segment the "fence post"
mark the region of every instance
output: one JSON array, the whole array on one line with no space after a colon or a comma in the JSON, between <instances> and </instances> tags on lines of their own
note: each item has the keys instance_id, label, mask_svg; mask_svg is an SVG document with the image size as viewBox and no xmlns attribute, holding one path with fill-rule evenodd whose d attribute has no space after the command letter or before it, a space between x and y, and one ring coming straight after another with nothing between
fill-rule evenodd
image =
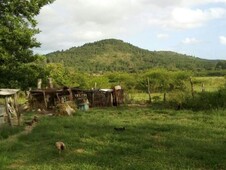
<instances>
[{"instance_id":1,"label":"fence post","mask_svg":"<svg viewBox=\"0 0 226 170\"><path fill-rule=\"evenodd\" d=\"M148 77L147 80L147 85L148 89L147 87L149 98L149 102L152 103L151 94L150 85L150 81Z\"/></svg>"},{"instance_id":2,"label":"fence post","mask_svg":"<svg viewBox=\"0 0 226 170\"><path fill-rule=\"evenodd\" d=\"M191 90L191 94L194 99L194 85L192 79L192 77L190 77Z\"/></svg>"},{"instance_id":3,"label":"fence post","mask_svg":"<svg viewBox=\"0 0 226 170\"><path fill-rule=\"evenodd\" d=\"M8 122L11 127L12 125L11 116L8 106L8 97L5 97L5 105L6 113L8 117Z\"/></svg>"}]
</instances>

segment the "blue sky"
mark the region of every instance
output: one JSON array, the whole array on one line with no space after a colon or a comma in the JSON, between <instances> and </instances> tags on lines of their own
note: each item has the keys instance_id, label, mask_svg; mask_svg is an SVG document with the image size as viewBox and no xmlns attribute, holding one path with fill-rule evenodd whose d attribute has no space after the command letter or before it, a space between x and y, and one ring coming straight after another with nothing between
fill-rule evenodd
<instances>
[{"instance_id":1,"label":"blue sky","mask_svg":"<svg viewBox=\"0 0 226 170\"><path fill-rule=\"evenodd\" d=\"M42 44L41 48L35 49L36 53L44 54L58 50L64 50L76 46L80 46L86 43L110 38L114 38L123 40L141 48L147 49L152 51L156 50L173 51L201 58L212 59L222 59L226 60L226 0L147 0L60 0L56 0L53 4L43 7L40 13L37 17L38 23L38 27L42 32L36 36Z\"/></svg>"}]
</instances>

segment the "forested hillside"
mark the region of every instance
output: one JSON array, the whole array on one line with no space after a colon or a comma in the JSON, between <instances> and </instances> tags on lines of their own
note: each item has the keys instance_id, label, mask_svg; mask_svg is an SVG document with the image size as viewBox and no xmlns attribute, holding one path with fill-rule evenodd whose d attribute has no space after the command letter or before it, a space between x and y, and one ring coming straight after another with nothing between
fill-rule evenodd
<instances>
[{"instance_id":1,"label":"forested hillside","mask_svg":"<svg viewBox=\"0 0 226 170\"><path fill-rule=\"evenodd\" d=\"M112 39L108 39L106 40L102 40L97 42L91 43L86 44L80 47L73 47L67 50L63 51L58 51L51 53L47 55L47 61L55 63L59 62L63 62L65 66L73 67L81 71L119 71L135 72L137 71L149 69L151 68L162 67L172 70L178 69L183 70L210 70L215 69L215 67L218 62L217 60L207 60L168 51L150 51L139 48L132 45L124 42L120 40Z\"/></svg>"}]
</instances>

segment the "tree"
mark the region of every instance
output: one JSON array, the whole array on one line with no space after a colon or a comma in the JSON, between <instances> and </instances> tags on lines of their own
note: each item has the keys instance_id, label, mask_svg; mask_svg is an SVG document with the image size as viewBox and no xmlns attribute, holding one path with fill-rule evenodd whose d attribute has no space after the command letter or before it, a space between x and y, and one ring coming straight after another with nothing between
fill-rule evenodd
<instances>
[{"instance_id":1,"label":"tree","mask_svg":"<svg viewBox=\"0 0 226 170\"><path fill-rule=\"evenodd\" d=\"M36 28L37 22L34 17L39 14L41 8L45 5L54 1L52 0L0 0L0 78L1 86L16 87L21 83L11 83L25 80L19 74L21 68L26 68L22 65L33 62L37 59L37 55L33 54L32 48L41 46L34 37L40 31Z\"/></svg>"},{"instance_id":2,"label":"tree","mask_svg":"<svg viewBox=\"0 0 226 170\"><path fill-rule=\"evenodd\" d=\"M108 77L101 75L102 76L96 75L98 76L89 75L89 77L87 79L87 87L86 87L87 89L96 88L98 89L103 88L109 88L111 87L109 81Z\"/></svg>"},{"instance_id":3,"label":"tree","mask_svg":"<svg viewBox=\"0 0 226 170\"><path fill-rule=\"evenodd\" d=\"M217 70L226 69L226 61L219 61L216 65L215 69Z\"/></svg>"}]
</instances>

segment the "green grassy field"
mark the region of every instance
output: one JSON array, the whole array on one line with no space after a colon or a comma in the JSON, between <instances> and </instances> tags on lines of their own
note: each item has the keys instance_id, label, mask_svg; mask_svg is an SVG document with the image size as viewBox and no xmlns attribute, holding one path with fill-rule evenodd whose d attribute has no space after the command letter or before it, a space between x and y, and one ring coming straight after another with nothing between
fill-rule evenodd
<instances>
[{"instance_id":1,"label":"green grassy field","mask_svg":"<svg viewBox=\"0 0 226 170\"><path fill-rule=\"evenodd\" d=\"M192 78L194 85L194 91L197 92L201 92L202 90L202 84L204 84L204 88L206 92L212 92L216 91L225 86L225 78L223 77L194 77ZM149 97L147 92L139 93L138 92L132 93L133 92L129 93L128 97L130 101L132 100L133 102L138 103L140 102L141 103L149 100ZM153 93L151 93L152 101L154 102L163 101L163 93L157 92ZM187 87L190 88L190 83L189 81ZM167 92L167 98L169 97Z\"/></svg>"},{"instance_id":2,"label":"green grassy field","mask_svg":"<svg viewBox=\"0 0 226 170\"><path fill-rule=\"evenodd\" d=\"M195 77L193 78L194 86L195 91L200 92L202 89L202 84L204 84L204 86L205 90L210 92L215 91L224 86L225 84L225 78L223 77Z\"/></svg>"},{"instance_id":3,"label":"green grassy field","mask_svg":"<svg viewBox=\"0 0 226 170\"><path fill-rule=\"evenodd\" d=\"M0 144L0 169L33 170L63 170L86 169L84 170L115 169L121 170L124 169L133 170L157 169L226 169L226 111L204 112L181 111L165 110L153 110L149 108L135 108L116 108L92 109L87 112L79 112L71 117L63 117L43 116L30 133L25 133L6 139L1 139ZM63 153L59 155L53 143L60 140L66 143L66 149ZM114 130L114 127L126 127L125 131L118 132Z\"/></svg>"}]
</instances>

